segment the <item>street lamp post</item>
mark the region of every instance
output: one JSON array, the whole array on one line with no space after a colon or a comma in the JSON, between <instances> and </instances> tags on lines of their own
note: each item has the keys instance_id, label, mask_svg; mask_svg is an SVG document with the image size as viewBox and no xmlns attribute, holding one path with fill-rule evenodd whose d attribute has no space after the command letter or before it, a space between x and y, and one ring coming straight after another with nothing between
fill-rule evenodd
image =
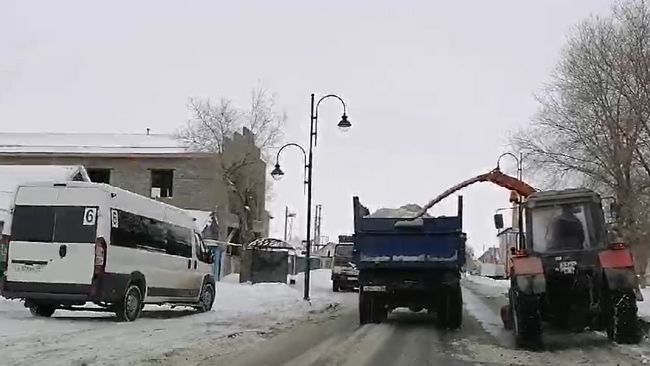
<instances>
[{"instance_id":1,"label":"street lamp post","mask_svg":"<svg viewBox=\"0 0 650 366\"><path fill-rule=\"evenodd\" d=\"M518 224L519 249L525 249L525 240L523 232L523 225L524 221L522 215L523 217L523 204L522 197L518 194L518 211L517 209L518 217ZM500 155L497 161L497 169L501 168L500 167L500 159L506 156L509 156L515 159L517 168L517 179L523 182L523 165L522 167L523 159L523 154L520 153L519 157L509 152L507 152Z\"/></svg>"},{"instance_id":2,"label":"street lamp post","mask_svg":"<svg viewBox=\"0 0 650 366\"><path fill-rule=\"evenodd\" d=\"M310 300L310 275L311 243L311 219L313 163L313 149L317 144L318 109L322 101L329 98L334 98L340 101L343 107L343 113L340 121L337 126L344 132L348 130L351 126L346 112L347 107L343 99L338 96L333 94L329 94L322 97L315 104L315 95L311 93L310 133L309 151L306 155L306 179L305 183L307 188L307 213L306 218L307 222L306 239L306 261L304 291L304 300ZM295 146L301 149L305 154L305 150L300 145L293 143L289 143L280 148L277 154L275 167L271 173L274 179L280 179L284 174L280 167L279 160L280 153L286 146Z\"/></svg>"}]
</instances>

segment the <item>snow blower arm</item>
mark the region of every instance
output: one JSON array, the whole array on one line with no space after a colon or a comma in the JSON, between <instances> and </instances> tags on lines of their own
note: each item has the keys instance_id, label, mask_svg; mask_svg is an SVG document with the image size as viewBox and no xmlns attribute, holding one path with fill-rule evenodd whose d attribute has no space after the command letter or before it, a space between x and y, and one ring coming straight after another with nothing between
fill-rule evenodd
<instances>
[{"instance_id":1,"label":"snow blower arm","mask_svg":"<svg viewBox=\"0 0 650 366\"><path fill-rule=\"evenodd\" d=\"M515 192L521 196L526 197L537 191L536 189L524 182L518 179L503 173L497 168L487 173L482 174L464 181L448 189L425 205L413 218L414 219L421 217L432 207L453 193L473 184L481 182L489 182Z\"/></svg>"}]
</instances>

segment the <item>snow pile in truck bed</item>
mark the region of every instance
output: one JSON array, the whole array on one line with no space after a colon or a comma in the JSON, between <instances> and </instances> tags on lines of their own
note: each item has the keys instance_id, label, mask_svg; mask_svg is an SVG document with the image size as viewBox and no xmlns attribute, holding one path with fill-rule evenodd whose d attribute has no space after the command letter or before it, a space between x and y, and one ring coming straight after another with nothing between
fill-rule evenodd
<instances>
[{"instance_id":1,"label":"snow pile in truck bed","mask_svg":"<svg viewBox=\"0 0 650 366\"><path fill-rule=\"evenodd\" d=\"M366 217L381 218L410 218L415 216L422 208L422 207L416 204L407 204L397 208L381 208ZM432 217L425 213L422 217Z\"/></svg>"}]
</instances>

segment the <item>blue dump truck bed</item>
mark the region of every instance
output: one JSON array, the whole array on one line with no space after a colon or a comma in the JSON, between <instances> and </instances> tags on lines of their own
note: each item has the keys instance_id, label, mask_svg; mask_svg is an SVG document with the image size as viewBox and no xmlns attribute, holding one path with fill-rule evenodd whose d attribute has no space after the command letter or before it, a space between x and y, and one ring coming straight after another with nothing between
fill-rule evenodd
<instances>
[{"instance_id":1,"label":"blue dump truck bed","mask_svg":"<svg viewBox=\"0 0 650 366\"><path fill-rule=\"evenodd\" d=\"M459 212L457 216L449 217L427 217L411 221L403 218L379 218L365 217L368 213L366 208L359 203L355 196L355 234L354 238L356 263L359 268L439 268L443 269L454 268L461 268L465 263L465 234L462 230L462 200L459 204Z\"/></svg>"},{"instance_id":2,"label":"blue dump truck bed","mask_svg":"<svg viewBox=\"0 0 650 366\"><path fill-rule=\"evenodd\" d=\"M353 253L359 274L359 309L360 323L379 323L386 319L393 309L406 307L417 313L424 309L437 314L438 323L441 327L455 329L460 327L462 322L462 293L460 285L460 274L465 263L465 244L466 236L462 229L462 197L459 196L458 215L450 217L427 217L416 219L367 217L369 210L360 203L358 197L354 197L354 248Z\"/></svg>"}]
</instances>

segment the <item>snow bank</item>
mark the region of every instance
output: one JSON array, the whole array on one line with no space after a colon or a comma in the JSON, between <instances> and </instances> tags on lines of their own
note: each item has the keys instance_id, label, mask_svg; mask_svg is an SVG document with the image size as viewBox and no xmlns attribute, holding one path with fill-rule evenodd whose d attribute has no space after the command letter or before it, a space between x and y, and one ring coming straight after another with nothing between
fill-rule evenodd
<instances>
[{"instance_id":1,"label":"snow bank","mask_svg":"<svg viewBox=\"0 0 650 366\"><path fill-rule=\"evenodd\" d=\"M422 207L416 204L408 204L402 206L398 208L381 208L366 217L385 218L410 218L415 216L422 208ZM429 217L431 216L425 213L422 217Z\"/></svg>"},{"instance_id":2,"label":"snow bank","mask_svg":"<svg viewBox=\"0 0 650 366\"><path fill-rule=\"evenodd\" d=\"M467 281L472 282L471 290L476 292L483 296L496 297L502 296L506 294L510 285L510 280L496 280L491 278L480 276L473 275L469 275L465 277Z\"/></svg>"},{"instance_id":3,"label":"snow bank","mask_svg":"<svg viewBox=\"0 0 650 366\"><path fill-rule=\"evenodd\" d=\"M296 285L274 284L239 284L234 276L229 276L225 281L217 283L217 298L212 312L200 314L188 309L150 306L146 306L142 318L132 323L116 323L111 313L57 311L52 319L36 319L17 301L0 300L0 344L2 365L46 365L51 366L86 365L135 365L159 362L176 357L183 360L203 358L262 340L282 328L311 314L322 312L341 303L352 306L356 298L355 294L332 293L329 270L317 270L312 272L312 303L303 301L303 275L298 276Z\"/></svg>"},{"instance_id":4,"label":"snow bank","mask_svg":"<svg viewBox=\"0 0 650 366\"><path fill-rule=\"evenodd\" d=\"M641 291L644 299L645 300L641 302L637 302L638 310L638 316L647 322L650 322L650 288L641 289Z\"/></svg>"},{"instance_id":5,"label":"snow bank","mask_svg":"<svg viewBox=\"0 0 650 366\"><path fill-rule=\"evenodd\" d=\"M498 288L503 288L507 289L510 285L510 280L506 279L500 280L493 279L488 277L472 275L465 277L470 281L477 284L489 287Z\"/></svg>"}]
</instances>

